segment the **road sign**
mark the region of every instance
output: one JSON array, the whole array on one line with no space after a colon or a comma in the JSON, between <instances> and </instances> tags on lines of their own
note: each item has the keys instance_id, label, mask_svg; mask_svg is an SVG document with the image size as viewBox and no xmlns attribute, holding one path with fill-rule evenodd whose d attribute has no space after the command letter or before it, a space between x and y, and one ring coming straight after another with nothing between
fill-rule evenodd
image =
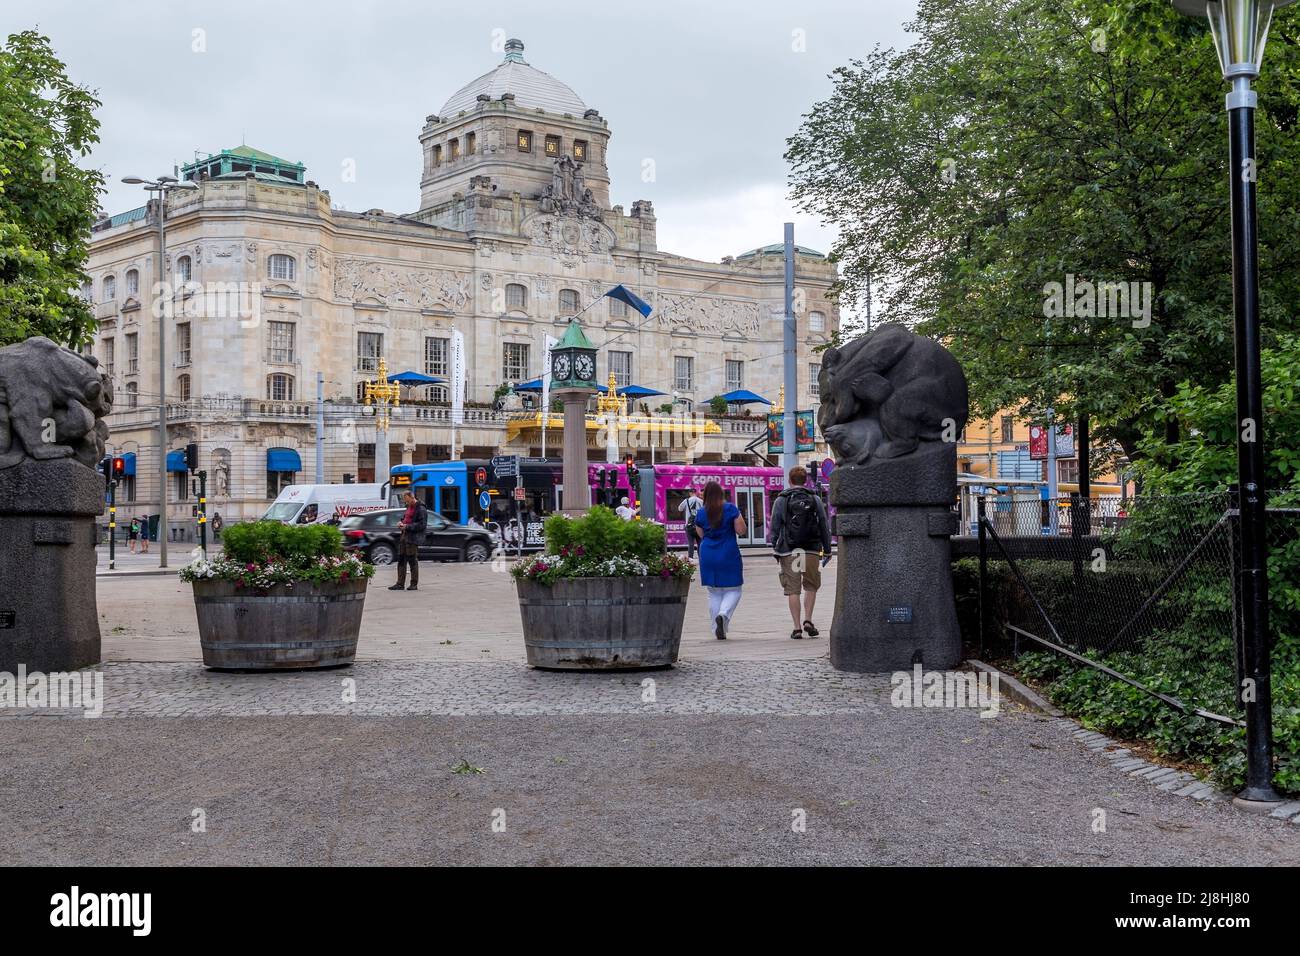
<instances>
[{"instance_id":1,"label":"road sign","mask_svg":"<svg viewBox=\"0 0 1300 956\"><path fill-rule=\"evenodd\" d=\"M522 487L513 488L513 496L515 500L522 501L526 499L526 489Z\"/></svg>"},{"instance_id":2,"label":"road sign","mask_svg":"<svg viewBox=\"0 0 1300 956\"><path fill-rule=\"evenodd\" d=\"M510 477L518 476L518 456L497 456L492 459L492 464L494 473L497 478Z\"/></svg>"},{"instance_id":3,"label":"road sign","mask_svg":"<svg viewBox=\"0 0 1300 956\"><path fill-rule=\"evenodd\" d=\"M489 509L491 501L491 497L486 490L480 493L478 500L480 508L485 511Z\"/></svg>"},{"instance_id":4,"label":"road sign","mask_svg":"<svg viewBox=\"0 0 1300 956\"><path fill-rule=\"evenodd\" d=\"M486 468L482 467L477 467L475 474L475 480L476 486L481 488L486 486L488 478Z\"/></svg>"}]
</instances>

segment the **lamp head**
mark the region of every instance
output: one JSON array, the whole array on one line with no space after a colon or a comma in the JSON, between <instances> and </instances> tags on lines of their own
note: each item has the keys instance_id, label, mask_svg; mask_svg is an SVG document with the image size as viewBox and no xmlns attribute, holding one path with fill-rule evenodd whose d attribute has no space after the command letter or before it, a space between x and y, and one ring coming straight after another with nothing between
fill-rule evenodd
<instances>
[{"instance_id":1,"label":"lamp head","mask_svg":"<svg viewBox=\"0 0 1300 956\"><path fill-rule=\"evenodd\" d=\"M1274 9L1289 5L1296 0L1172 0L1174 7L1182 13L1192 16L1204 16L1208 19L1224 79L1230 81L1240 77L1251 79L1258 78L1270 23Z\"/></svg>"},{"instance_id":2,"label":"lamp head","mask_svg":"<svg viewBox=\"0 0 1300 956\"><path fill-rule=\"evenodd\" d=\"M125 184L138 185L143 184L147 181L139 177L132 176L122 177L121 182Z\"/></svg>"}]
</instances>

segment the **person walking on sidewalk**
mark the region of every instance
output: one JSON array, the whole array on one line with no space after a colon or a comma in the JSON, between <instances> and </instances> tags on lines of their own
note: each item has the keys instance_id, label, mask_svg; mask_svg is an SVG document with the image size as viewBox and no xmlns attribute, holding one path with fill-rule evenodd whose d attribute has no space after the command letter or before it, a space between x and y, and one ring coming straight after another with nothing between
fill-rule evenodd
<instances>
[{"instance_id":1,"label":"person walking on sidewalk","mask_svg":"<svg viewBox=\"0 0 1300 956\"><path fill-rule=\"evenodd\" d=\"M423 539L427 526L427 509L419 501L414 494L408 491L403 495L403 500L406 505L406 511L399 524L400 534L398 550L398 576L396 584L389 587L389 590L417 590L419 575L419 546ZM405 585L408 562L410 569L410 582L409 587Z\"/></svg>"},{"instance_id":2,"label":"person walking on sidewalk","mask_svg":"<svg viewBox=\"0 0 1300 956\"><path fill-rule=\"evenodd\" d=\"M703 501L692 488L687 497L679 506L679 510L682 514L687 533L688 547L688 559L693 560L696 554L698 539L694 532L692 527L697 518L698 514L703 507Z\"/></svg>"},{"instance_id":3,"label":"person walking on sidewalk","mask_svg":"<svg viewBox=\"0 0 1300 956\"><path fill-rule=\"evenodd\" d=\"M138 540L140 529L140 523L138 518L132 518L128 526L128 550L132 553L136 553Z\"/></svg>"},{"instance_id":4,"label":"person walking on sidewalk","mask_svg":"<svg viewBox=\"0 0 1300 956\"><path fill-rule=\"evenodd\" d=\"M779 579L788 603L794 626L791 639L814 638L820 635L812 620L817 592L821 584L821 570L831 559L832 544L828 516L823 501L806 488L807 472L801 465L789 470L788 487L777 497L772 509L770 524L774 554L780 566Z\"/></svg>"},{"instance_id":5,"label":"person walking on sidewalk","mask_svg":"<svg viewBox=\"0 0 1300 956\"><path fill-rule=\"evenodd\" d=\"M710 613L716 639L725 640L731 619L740 601L743 583L743 566L737 538L747 535L746 521L735 505L727 501L719 483L711 480L705 487L702 508L692 529L699 540L701 582L708 588Z\"/></svg>"}]
</instances>

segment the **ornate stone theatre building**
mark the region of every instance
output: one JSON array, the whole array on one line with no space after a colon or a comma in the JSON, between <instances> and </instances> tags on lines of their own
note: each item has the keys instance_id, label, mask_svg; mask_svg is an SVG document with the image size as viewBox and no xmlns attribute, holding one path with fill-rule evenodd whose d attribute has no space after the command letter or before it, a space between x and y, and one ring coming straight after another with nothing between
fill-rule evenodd
<instances>
[{"instance_id":1,"label":"ornate stone theatre building","mask_svg":"<svg viewBox=\"0 0 1300 956\"><path fill-rule=\"evenodd\" d=\"M169 453L196 441L209 479L210 508L229 520L259 515L283 484L316 481L318 375L322 380L324 481L373 479L376 430L361 393L383 357L391 374L410 370L450 382L450 336L454 328L465 335L466 417L455 436L457 457L540 453L540 416L520 415L514 395L501 404L500 387L541 376L546 335L558 336L575 313L600 351L600 377L658 390L640 412L706 410L711 397L743 387L776 402L781 384L783 265L780 246L763 247L713 264L659 249L652 203L611 204L607 120L565 84L525 62L522 42L511 40L502 63L453 94L418 132L423 159L418 209L406 214L336 209L304 165L240 145L179 169L198 189L171 192L166 209L166 260L159 271L157 202L101 220L93 229L89 289L99 323L94 352L113 375L118 405L111 417L111 449L128 457L129 479L119 491L124 515L157 512L158 326L167 322L166 389ZM799 328L799 409L816 407L817 352L838 327L838 311L827 295L836 273L821 254L800 248L795 266ZM447 383L405 389L388 434L390 462L436 461L448 457L453 439ZM649 460L648 441L662 441L657 460L756 460L743 449L762 433L766 406L753 405L753 417L719 416L705 433L679 442L640 435L622 449ZM172 521L185 526L193 505L179 459L168 494ZM649 318L602 294L620 283L654 307ZM604 461L606 449L592 443L591 457Z\"/></svg>"}]
</instances>

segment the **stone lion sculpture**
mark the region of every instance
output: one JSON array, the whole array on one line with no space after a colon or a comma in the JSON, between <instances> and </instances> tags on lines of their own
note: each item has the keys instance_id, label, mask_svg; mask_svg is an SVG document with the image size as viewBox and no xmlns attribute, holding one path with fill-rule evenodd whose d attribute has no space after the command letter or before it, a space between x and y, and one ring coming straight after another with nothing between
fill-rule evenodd
<instances>
[{"instance_id":1,"label":"stone lion sculpture","mask_svg":"<svg viewBox=\"0 0 1300 956\"><path fill-rule=\"evenodd\" d=\"M103 419L111 410L113 401L111 383L99 368L96 359L62 347L45 337L36 337L0 349L0 469L11 467L26 459L47 460L71 457L93 469L103 457L109 427Z\"/></svg>"},{"instance_id":2,"label":"stone lion sculpture","mask_svg":"<svg viewBox=\"0 0 1300 956\"><path fill-rule=\"evenodd\" d=\"M889 459L911 454L924 442L956 441L968 419L968 392L965 376L957 360L937 341L915 334L899 323L889 323L842 346L825 350L819 378L820 407L819 423L840 464L864 464L871 458Z\"/></svg>"}]
</instances>

